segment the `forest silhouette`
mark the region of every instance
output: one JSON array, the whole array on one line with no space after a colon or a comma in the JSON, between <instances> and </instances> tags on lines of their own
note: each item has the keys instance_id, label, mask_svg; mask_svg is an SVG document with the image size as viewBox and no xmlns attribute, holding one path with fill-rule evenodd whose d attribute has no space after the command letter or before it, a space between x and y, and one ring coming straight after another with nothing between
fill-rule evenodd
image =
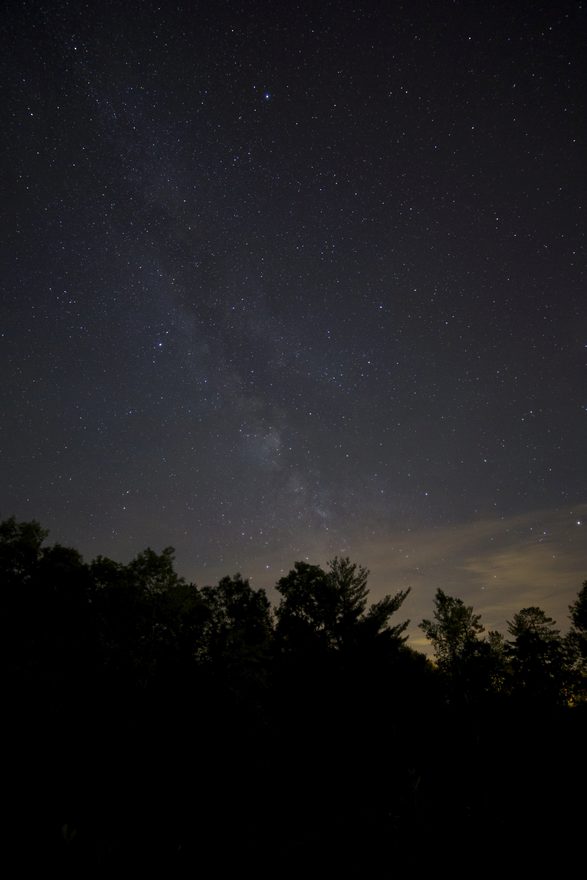
<instances>
[{"instance_id":1,"label":"forest silhouette","mask_svg":"<svg viewBox=\"0 0 587 880\"><path fill-rule=\"evenodd\" d=\"M199 589L176 574L173 549L147 549L126 565L101 556L87 564L74 548L46 544L48 533L36 522L0 522L0 570L2 578L5 730L3 799L8 849L22 867L86 876L91 872L158 870L169 875L212 877L236 872L264 876L394 876L401 870L478 874L487 869L539 869L549 860L560 867L577 850L584 821L587 654L587 580L570 608L570 629L564 637L540 607L523 608L507 623L507 635L484 631L480 616L460 599L437 589L431 616L419 625L434 649L434 661L407 646L406 621L397 621L407 590L370 603L367 570L346 558L334 558L325 568L300 561L277 583L278 605L238 574Z\"/></svg>"}]
</instances>

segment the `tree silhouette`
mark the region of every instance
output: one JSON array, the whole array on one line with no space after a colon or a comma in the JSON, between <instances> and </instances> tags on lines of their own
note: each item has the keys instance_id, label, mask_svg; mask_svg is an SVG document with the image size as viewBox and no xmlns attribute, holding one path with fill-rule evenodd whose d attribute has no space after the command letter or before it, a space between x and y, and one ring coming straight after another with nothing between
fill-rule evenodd
<instances>
[{"instance_id":1,"label":"tree silhouette","mask_svg":"<svg viewBox=\"0 0 587 880\"><path fill-rule=\"evenodd\" d=\"M572 624L571 635L579 655L586 664L587 662L587 579L583 584L576 601L569 606L570 616Z\"/></svg>"},{"instance_id":2,"label":"tree silhouette","mask_svg":"<svg viewBox=\"0 0 587 880\"><path fill-rule=\"evenodd\" d=\"M521 610L507 623L508 631L512 638L507 641L507 652L510 658L514 675L514 685L516 692L527 699L556 702L562 699L562 691L565 680L563 645L559 630L555 628L555 621L536 605Z\"/></svg>"},{"instance_id":3,"label":"tree silhouette","mask_svg":"<svg viewBox=\"0 0 587 880\"><path fill-rule=\"evenodd\" d=\"M14 516L0 523L0 577L4 586L4 590L14 584L24 584L32 578L36 566L41 556L41 548L48 535L47 531L43 529L37 521L24 522L18 523Z\"/></svg>"},{"instance_id":4,"label":"tree silhouette","mask_svg":"<svg viewBox=\"0 0 587 880\"><path fill-rule=\"evenodd\" d=\"M566 640L540 607L523 608L508 624L508 641L495 631L484 636L480 616L458 599L437 590L433 616L419 624L434 646L436 666L405 644L405 624L392 622L408 590L369 603L368 571L342 556L322 567L299 561L278 584L279 606L273 611L267 596L238 574L201 589L176 574L173 549L142 551L126 565L101 556L88 565L73 547L46 544L47 533L37 522L19 523L13 518L0 523L0 601L5 615L3 696L8 736L5 799L14 818L9 834L18 855L34 850L42 864L90 875L93 868L161 868L166 874L227 873L248 868L260 875L298 873L309 866L326 874L376 875L388 869L390 851L397 866L414 868L414 854L425 839L440 853L456 823L465 830L471 853L493 848L496 864L512 848L525 858L528 834L550 835L559 845L581 831L572 800L585 784L583 753L587 715L582 704L587 614L587 581L570 609L572 628ZM560 754L565 752L574 774L560 773ZM448 855L436 867L450 867Z\"/></svg>"},{"instance_id":5,"label":"tree silhouette","mask_svg":"<svg viewBox=\"0 0 587 880\"><path fill-rule=\"evenodd\" d=\"M311 565L305 562L296 562L292 571L278 581L277 588L283 599L277 609L278 633L286 644L322 646L331 649L339 649L384 635L389 640L399 644L403 639L402 635L410 621L392 627L389 623L390 618L399 609L410 590L400 591L393 596L387 596L368 607L368 570L350 561L349 557L335 558L328 565L327 571L316 565Z\"/></svg>"},{"instance_id":6,"label":"tree silhouette","mask_svg":"<svg viewBox=\"0 0 587 880\"><path fill-rule=\"evenodd\" d=\"M507 658L504 652L503 639L498 632L491 631L485 640L480 637L484 631L480 615L474 613L472 606L466 606L461 599L447 595L441 588L435 594L433 620L423 619L419 626L432 643L438 668L444 677L451 696L466 702L476 701L499 692L507 679Z\"/></svg>"},{"instance_id":7,"label":"tree silhouette","mask_svg":"<svg viewBox=\"0 0 587 880\"><path fill-rule=\"evenodd\" d=\"M441 589L437 589L434 601L434 620L423 619L419 626L432 643L439 668L445 671L455 673L468 659L479 643L479 636L485 629L480 622L481 616L473 613L473 608L465 605L461 599L449 596Z\"/></svg>"},{"instance_id":8,"label":"tree silhouette","mask_svg":"<svg viewBox=\"0 0 587 880\"><path fill-rule=\"evenodd\" d=\"M587 582L585 580L575 602L569 606L571 627L564 641L564 645L566 653L571 682L571 700L578 702L584 702L587 698Z\"/></svg>"},{"instance_id":9,"label":"tree silhouette","mask_svg":"<svg viewBox=\"0 0 587 880\"><path fill-rule=\"evenodd\" d=\"M569 607L572 623L575 628L582 633L587 634L587 579L583 584L576 601Z\"/></svg>"},{"instance_id":10,"label":"tree silhouette","mask_svg":"<svg viewBox=\"0 0 587 880\"><path fill-rule=\"evenodd\" d=\"M263 589L253 589L248 581L238 575L222 578L216 587L205 587L200 590L200 596L204 604L202 635L200 645L200 659L213 667L215 674L240 702L254 691L265 686L267 679L267 667L273 634L273 624L269 601Z\"/></svg>"},{"instance_id":11,"label":"tree silhouette","mask_svg":"<svg viewBox=\"0 0 587 880\"><path fill-rule=\"evenodd\" d=\"M137 555L127 566L128 575L138 589L150 594L163 593L183 583L183 579L178 576L174 568L174 561L175 551L173 547L166 547L159 555L149 547Z\"/></svg>"}]
</instances>

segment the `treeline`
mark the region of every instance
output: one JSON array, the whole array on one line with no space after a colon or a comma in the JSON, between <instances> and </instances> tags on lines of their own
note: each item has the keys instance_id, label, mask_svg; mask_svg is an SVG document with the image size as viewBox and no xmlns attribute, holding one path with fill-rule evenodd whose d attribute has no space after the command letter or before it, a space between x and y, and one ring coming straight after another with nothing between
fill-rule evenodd
<instances>
[{"instance_id":1,"label":"treeline","mask_svg":"<svg viewBox=\"0 0 587 880\"><path fill-rule=\"evenodd\" d=\"M0 523L0 562L4 653L5 765L4 806L11 852L27 867L59 868L81 877L95 871L157 869L169 874L213 876L235 871L265 875L391 876L398 870L450 869L458 875L472 857L498 869L506 858L527 869L552 855L559 866L571 851L585 817L576 796L585 787L587 580L570 609L570 631L564 638L542 608L523 608L507 623L507 637L483 630L479 614L439 588L431 617L419 624L434 648L435 663L406 645L407 621L395 622L407 590L370 604L365 568L337 557L325 568L299 561L277 584L280 602L273 608L264 592L237 575L201 589L177 576L171 547L158 554L148 548L125 566L102 556L87 564L74 548L46 544L47 534L37 522L19 523L13 518Z\"/></svg>"}]
</instances>

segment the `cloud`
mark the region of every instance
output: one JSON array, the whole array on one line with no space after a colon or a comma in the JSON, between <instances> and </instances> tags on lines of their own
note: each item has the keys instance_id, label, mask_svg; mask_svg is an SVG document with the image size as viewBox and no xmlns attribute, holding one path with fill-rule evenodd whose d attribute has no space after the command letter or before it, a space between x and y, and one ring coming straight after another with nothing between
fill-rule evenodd
<instances>
[{"instance_id":1,"label":"cloud","mask_svg":"<svg viewBox=\"0 0 587 880\"><path fill-rule=\"evenodd\" d=\"M568 623L568 605L573 601L587 575L587 545L585 539L587 504L563 510L538 510L515 516L483 519L476 522L400 533L379 538L363 548L371 571L370 586L374 597L411 585L413 592L403 608L413 621L410 630L414 646L424 647L425 642L416 625L422 618L431 614L434 594L439 587L471 604L482 617L485 627L505 631L507 620L522 607L539 605L557 620L564 631Z\"/></svg>"},{"instance_id":2,"label":"cloud","mask_svg":"<svg viewBox=\"0 0 587 880\"><path fill-rule=\"evenodd\" d=\"M563 632L568 628L568 605L574 601L587 573L587 503L568 508L537 510L510 517L486 517L475 522L417 529L389 529L372 537L346 535L342 544L340 534L314 529L301 530L288 546L249 556L237 563L244 575L252 577L254 586L266 588L272 600L279 599L274 588L277 579L293 566L294 561L304 559L323 565L335 555L346 555L369 569L370 600L374 601L386 595L411 586L411 593L398 613L397 620L411 619L409 630L411 646L429 653L431 648L418 627L418 622L432 614L434 594L439 587L463 600L481 614L484 627L506 632L507 621L523 607L538 605L554 618ZM305 494L305 486L299 483L298 488Z\"/></svg>"}]
</instances>

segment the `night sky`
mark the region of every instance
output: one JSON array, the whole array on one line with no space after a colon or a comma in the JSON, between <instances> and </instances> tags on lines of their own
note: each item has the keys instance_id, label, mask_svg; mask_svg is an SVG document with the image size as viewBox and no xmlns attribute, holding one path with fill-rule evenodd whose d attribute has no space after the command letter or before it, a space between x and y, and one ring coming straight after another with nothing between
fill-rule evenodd
<instances>
[{"instance_id":1,"label":"night sky","mask_svg":"<svg viewBox=\"0 0 587 880\"><path fill-rule=\"evenodd\" d=\"M587 449L585 201L586 11L579 2L272 2L14 2L4 4L0 52L2 107L2 221L0 516L41 520L53 540L75 546L89 559L103 553L124 562L146 547L175 546L179 573L201 585L237 571L268 588L300 558L320 564L341 552L371 569L371 597L413 586L402 619L428 617L437 586L473 604L487 626L499 626L520 607L539 604L566 629L567 609L587 575Z\"/></svg>"}]
</instances>

